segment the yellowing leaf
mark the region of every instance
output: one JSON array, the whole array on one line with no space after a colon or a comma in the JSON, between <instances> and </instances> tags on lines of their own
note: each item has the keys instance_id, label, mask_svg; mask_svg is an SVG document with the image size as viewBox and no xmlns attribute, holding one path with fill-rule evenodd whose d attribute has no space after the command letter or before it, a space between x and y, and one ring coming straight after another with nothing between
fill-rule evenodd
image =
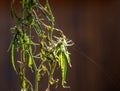
<instances>
[{"instance_id":1,"label":"yellowing leaf","mask_svg":"<svg viewBox=\"0 0 120 91\"><path fill-rule=\"evenodd\" d=\"M63 50L60 50L59 58L60 60L60 64L62 75L62 86L64 86L66 78L67 66L67 60Z\"/></svg>"},{"instance_id":2,"label":"yellowing leaf","mask_svg":"<svg viewBox=\"0 0 120 91\"><path fill-rule=\"evenodd\" d=\"M32 57L30 56L29 55L28 67L32 68L31 67L31 66L33 63Z\"/></svg>"},{"instance_id":3,"label":"yellowing leaf","mask_svg":"<svg viewBox=\"0 0 120 91\"><path fill-rule=\"evenodd\" d=\"M46 66L42 65L42 70L45 71L47 70Z\"/></svg>"}]
</instances>

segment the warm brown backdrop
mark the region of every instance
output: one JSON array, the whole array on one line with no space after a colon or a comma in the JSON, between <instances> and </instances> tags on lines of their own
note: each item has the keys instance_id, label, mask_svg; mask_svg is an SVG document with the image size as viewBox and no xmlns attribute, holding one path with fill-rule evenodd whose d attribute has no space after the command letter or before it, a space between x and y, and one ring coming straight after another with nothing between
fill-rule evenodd
<instances>
[{"instance_id":1,"label":"warm brown backdrop","mask_svg":"<svg viewBox=\"0 0 120 91\"><path fill-rule=\"evenodd\" d=\"M69 67L67 78L68 84L72 87L69 89L64 89L60 87L54 91L120 91L120 0L49 0L50 3L55 16L56 22L56 26L60 28L64 31L67 36L75 42L75 46L70 49L71 53L72 62L73 66L71 71ZM18 86L17 88L18 83L17 78L12 68L11 69L10 57L10 53L7 52L8 47L10 43L11 35L9 28L10 28L12 24L11 25L10 8L10 0L1 0L0 3L0 91L18 91ZM42 82L40 87L44 86L44 82Z\"/></svg>"}]
</instances>

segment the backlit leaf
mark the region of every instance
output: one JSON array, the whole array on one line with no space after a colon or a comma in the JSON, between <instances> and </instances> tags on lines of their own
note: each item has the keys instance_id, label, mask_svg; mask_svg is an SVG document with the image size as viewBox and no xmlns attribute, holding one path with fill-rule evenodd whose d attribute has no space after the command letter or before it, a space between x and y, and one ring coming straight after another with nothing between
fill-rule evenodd
<instances>
[{"instance_id":1,"label":"backlit leaf","mask_svg":"<svg viewBox=\"0 0 120 91\"><path fill-rule=\"evenodd\" d=\"M63 51L64 50L60 50L60 52L59 56L61 69L62 75L62 86L64 86L66 78L67 66L67 60L65 55Z\"/></svg>"}]
</instances>

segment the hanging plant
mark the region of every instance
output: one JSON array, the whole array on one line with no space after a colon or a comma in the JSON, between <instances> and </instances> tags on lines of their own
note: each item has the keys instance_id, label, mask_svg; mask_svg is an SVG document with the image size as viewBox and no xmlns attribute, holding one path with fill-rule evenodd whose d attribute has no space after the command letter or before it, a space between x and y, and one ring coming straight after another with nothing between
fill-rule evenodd
<instances>
[{"instance_id":1,"label":"hanging plant","mask_svg":"<svg viewBox=\"0 0 120 91\"><path fill-rule=\"evenodd\" d=\"M13 38L10 45L11 55L12 61L12 65L14 69L14 70L19 77L19 81L21 89L21 91L33 91L33 89L34 88L35 89L34 91L38 91L39 90L38 85L39 87L39 82L46 73L48 76L48 88L45 90L48 91L50 90L49 86L58 83L59 80L54 79L54 73L56 68L60 68L61 72L61 77L62 79L61 84L64 88L65 86L66 75L67 69L67 62L71 68L70 56L69 58L70 53L68 51L67 47L73 45L73 43L71 40L67 39L62 30L55 28L55 22L54 17L49 4L48 1L48 0L45 1L45 5L41 5L41 4L40 0L19 0L21 5L21 11L19 15L16 13L14 8L13 8L15 0L13 0L11 4L11 14L12 16L15 20L15 27L14 25L11 29L13 36ZM35 87L27 78L26 69L31 69L31 72L35 74ZM15 54L17 54L17 58L15 58Z\"/></svg>"}]
</instances>

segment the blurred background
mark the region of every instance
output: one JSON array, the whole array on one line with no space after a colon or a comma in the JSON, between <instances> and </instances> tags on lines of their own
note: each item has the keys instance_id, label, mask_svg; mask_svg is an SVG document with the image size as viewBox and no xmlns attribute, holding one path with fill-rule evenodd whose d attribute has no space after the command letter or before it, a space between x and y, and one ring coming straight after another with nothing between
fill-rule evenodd
<instances>
[{"instance_id":1,"label":"blurred background","mask_svg":"<svg viewBox=\"0 0 120 91\"><path fill-rule=\"evenodd\" d=\"M57 27L62 29L67 36L74 41L75 45L69 49L71 53L72 68L68 68L67 80L68 84L71 88L67 89L63 89L62 87L58 87L57 89L53 89L52 91L120 91L120 0L49 0L51 6L56 20L56 25ZM10 15L10 1L12 0L0 0L0 91L20 91L19 89L17 77L11 66L11 63L10 52L7 52L12 36L10 30L9 30L12 25L12 19ZM40 85L40 86L44 88L44 81L42 81ZM42 88L40 91L44 91Z\"/></svg>"}]
</instances>

